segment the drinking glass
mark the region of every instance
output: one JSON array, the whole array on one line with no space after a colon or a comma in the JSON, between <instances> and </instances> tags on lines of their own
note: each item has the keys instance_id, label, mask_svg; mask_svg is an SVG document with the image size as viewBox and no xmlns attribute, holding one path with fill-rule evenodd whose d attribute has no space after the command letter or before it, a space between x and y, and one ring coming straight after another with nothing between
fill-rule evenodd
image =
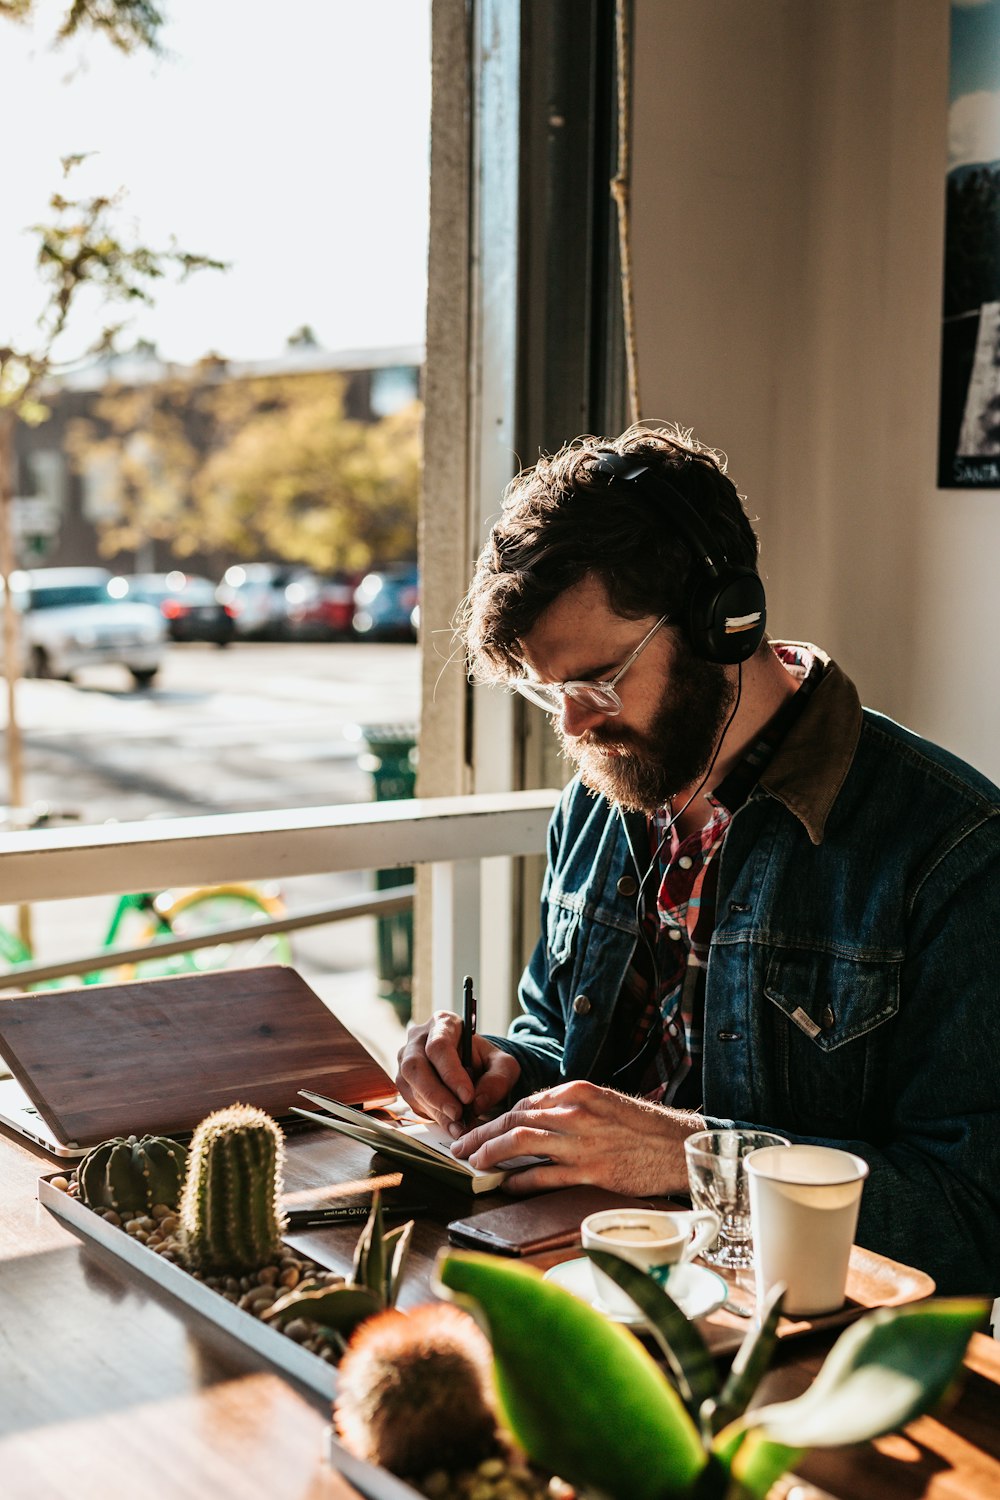
<instances>
[{"instance_id":1,"label":"drinking glass","mask_svg":"<svg viewBox=\"0 0 1000 1500\"><path fill-rule=\"evenodd\" d=\"M754 1265L748 1183L744 1157L750 1152L765 1147L789 1147L790 1141L775 1133L748 1129L706 1130L690 1135L684 1143L692 1205L697 1209L714 1211L720 1217L721 1227L717 1238L702 1251L702 1259L723 1268L742 1269Z\"/></svg>"}]
</instances>

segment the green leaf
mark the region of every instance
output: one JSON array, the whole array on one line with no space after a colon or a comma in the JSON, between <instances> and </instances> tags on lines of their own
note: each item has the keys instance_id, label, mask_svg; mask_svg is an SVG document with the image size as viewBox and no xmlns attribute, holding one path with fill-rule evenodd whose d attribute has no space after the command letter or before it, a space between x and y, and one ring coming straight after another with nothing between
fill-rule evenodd
<instances>
[{"instance_id":1,"label":"green leaf","mask_svg":"<svg viewBox=\"0 0 1000 1500\"><path fill-rule=\"evenodd\" d=\"M764 1500L777 1480L797 1463L805 1451L804 1446L791 1446L770 1440L758 1429L748 1431L740 1428L738 1446L730 1464L730 1472L735 1485L730 1492L748 1500Z\"/></svg>"},{"instance_id":2,"label":"green leaf","mask_svg":"<svg viewBox=\"0 0 1000 1500\"><path fill-rule=\"evenodd\" d=\"M990 1304L977 1299L939 1299L905 1307L880 1309L864 1317L841 1335L809 1390L793 1401L758 1408L744 1417L745 1426L759 1428L768 1441L795 1447L830 1446L862 1442L895 1430L932 1408L943 1396L958 1374L971 1334L985 1324Z\"/></svg>"},{"instance_id":3,"label":"green leaf","mask_svg":"<svg viewBox=\"0 0 1000 1500\"><path fill-rule=\"evenodd\" d=\"M356 1245L351 1280L354 1285L365 1287L379 1298L383 1297L385 1277L385 1260L380 1195L377 1190L373 1196L371 1210Z\"/></svg>"},{"instance_id":4,"label":"green leaf","mask_svg":"<svg viewBox=\"0 0 1000 1500\"><path fill-rule=\"evenodd\" d=\"M411 1220L393 1230L390 1234L386 1235L384 1243L387 1254L387 1265L385 1287L385 1303L389 1308L395 1305L402 1281L407 1261L415 1223Z\"/></svg>"},{"instance_id":5,"label":"green leaf","mask_svg":"<svg viewBox=\"0 0 1000 1500\"><path fill-rule=\"evenodd\" d=\"M493 1347L498 1396L503 1420L530 1457L577 1486L587 1485L616 1500L665 1500L688 1495L708 1461L697 1431L680 1398L654 1360L631 1333L530 1268L485 1255L455 1252L443 1255L437 1271L442 1294L471 1307L485 1324Z\"/></svg>"},{"instance_id":6,"label":"green leaf","mask_svg":"<svg viewBox=\"0 0 1000 1500\"><path fill-rule=\"evenodd\" d=\"M276 1301L261 1314L262 1320L280 1327L295 1318L307 1318L326 1328L348 1332L366 1318L382 1310L381 1300L367 1288L346 1285L303 1292L296 1289Z\"/></svg>"},{"instance_id":7,"label":"green leaf","mask_svg":"<svg viewBox=\"0 0 1000 1500\"><path fill-rule=\"evenodd\" d=\"M696 1416L704 1402L715 1397L719 1389L717 1372L707 1345L696 1328L661 1285L645 1272L620 1256L605 1250L585 1249L587 1256L633 1300L642 1312L651 1334L666 1358L677 1382L682 1399L692 1416Z\"/></svg>"},{"instance_id":8,"label":"green leaf","mask_svg":"<svg viewBox=\"0 0 1000 1500\"><path fill-rule=\"evenodd\" d=\"M753 1326L744 1339L733 1361L727 1380L717 1401L705 1403L700 1413L703 1435L708 1438L745 1411L770 1363L777 1341L777 1327L781 1312L785 1290L784 1284L778 1284L770 1293L762 1307L760 1326Z\"/></svg>"}]
</instances>

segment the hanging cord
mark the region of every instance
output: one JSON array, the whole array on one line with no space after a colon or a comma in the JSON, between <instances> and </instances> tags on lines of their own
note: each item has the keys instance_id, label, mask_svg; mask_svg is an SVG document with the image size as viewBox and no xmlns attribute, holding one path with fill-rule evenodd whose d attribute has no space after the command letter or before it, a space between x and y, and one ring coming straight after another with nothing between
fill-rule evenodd
<instances>
[{"instance_id":1,"label":"hanging cord","mask_svg":"<svg viewBox=\"0 0 1000 1500\"><path fill-rule=\"evenodd\" d=\"M644 888L650 876L656 868L659 857L675 825L705 786L716 764L725 739L737 715L742 697L742 662L738 666L737 691L735 701L717 742L710 762L700 782L677 813L672 812L645 873L641 878L636 900L636 918L639 936L643 942L652 964L653 994L659 993L659 971L654 944L650 944L644 930L642 915Z\"/></svg>"},{"instance_id":2,"label":"hanging cord","mask_svg":"<svg viewBox=\"0 0 1000 1500\"><path fill-rule=\"evenodd\" d=\"M620 279L626 362L627 394L630 425L640 421L639 385L630 242L631 232L630 209L630 96L628 10L631 0L616 0L617 115L618 119L617 170L610 183L610 190L617 209Z\"/></svg>"}]
</instances>

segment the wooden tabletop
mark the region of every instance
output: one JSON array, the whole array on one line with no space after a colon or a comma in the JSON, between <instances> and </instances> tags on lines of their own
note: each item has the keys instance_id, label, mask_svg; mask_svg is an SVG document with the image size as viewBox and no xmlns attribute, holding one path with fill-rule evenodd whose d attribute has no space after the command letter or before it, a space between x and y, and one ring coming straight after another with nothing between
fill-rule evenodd
<instances>
[{"instance_id":1,"label":"wooden tabletop","mask_svg":"<svg viewBox=\"0 0 1000 1500\"><path fill-rule=\"evenodd\" d=\"M357 1493L323 1462L323 1436L330 1414L323 1399L269 1368L264 1360L102 1250L81 1241L36 1201L37 1179L56 1168L52 1160L0 1134L0 1490L5 1500L111 1500L139 1495L145 1500L354 1500ZM977 1335L970 1349L963 1391L948 1413L912 1424L905 1433L865 1447L811 1454L800 1466L801 1476L841 1500L979 1499L1000 1494L1000 1345ZM329 1131L290 1139L288 1181L290 1202L300 1205L334 1200L346 1190L332 1184L365 1183L376 1169L395 1182L390 1164ZM408 1174L406 1194L429 1205L418 1226L402 1306L428 1299L431 1270L449 1218L470 1211L470 1197L450 1193L418 1174ZM830 1334L787 1340L763 1391L766 1399L785 1398L804 1388L814 1376L832 1339ZM324 1258L347 1269L358 1233L352 1226L295 1237L301 1249L321 1233Z\"/></svg>"}]
</instances>

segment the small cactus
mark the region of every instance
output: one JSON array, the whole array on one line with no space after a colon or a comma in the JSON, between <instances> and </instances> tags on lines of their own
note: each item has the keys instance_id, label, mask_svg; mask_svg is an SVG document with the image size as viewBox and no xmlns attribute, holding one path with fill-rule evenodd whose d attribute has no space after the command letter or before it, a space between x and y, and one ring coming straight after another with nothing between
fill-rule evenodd
<instances>
[{"instance_id":1,"label":"small cactus","mask_svg":"<svg viewBox=\"0 0 1000 1500\"><path fill-rule=\"evenodd\" d=\"M182 1243L187 1263L200 1269L244 1272L258 1269L279 1255L284 1221L280 1208L284 1143L280 1128L268 1114L252 1106L237 1104L211 1114L196 1127L189 1150L189 1164L180 1205Z\"/></svg>"},{"instance_id":2,"label":"small cactus","mask_svg":"<svg viewBox=\"0 0 1000 1500\"><path fill-rule=\"evenodd\" d=\"M77 1170L80 1199L91 1209L111 1209L123 1216L130 1213L148 1213L155 1205L178 1206L188 1153L182 1145L166 1137L144 1135L140 1138L133 1136L111 1138L92 1149L82 1160Z\"/></svg>"},{"instance_id":3,"label":"small cactus","mask_svg":"<svg viewBox=\"0 0 1000 1500\"><path fill-rule=\"evenodd\" d=\"M351 1453L401 1476L419 1476L437 1468L454 1471L470 1467L501 1451L493 1393L491 1349L488 1341L469 1315L448 1304L424 1305L406 1313L392 1309L369 1319L357 1330L339 1367L337 1399L334 1412L337 1429Z\"/></svg>"}]
</instances>

